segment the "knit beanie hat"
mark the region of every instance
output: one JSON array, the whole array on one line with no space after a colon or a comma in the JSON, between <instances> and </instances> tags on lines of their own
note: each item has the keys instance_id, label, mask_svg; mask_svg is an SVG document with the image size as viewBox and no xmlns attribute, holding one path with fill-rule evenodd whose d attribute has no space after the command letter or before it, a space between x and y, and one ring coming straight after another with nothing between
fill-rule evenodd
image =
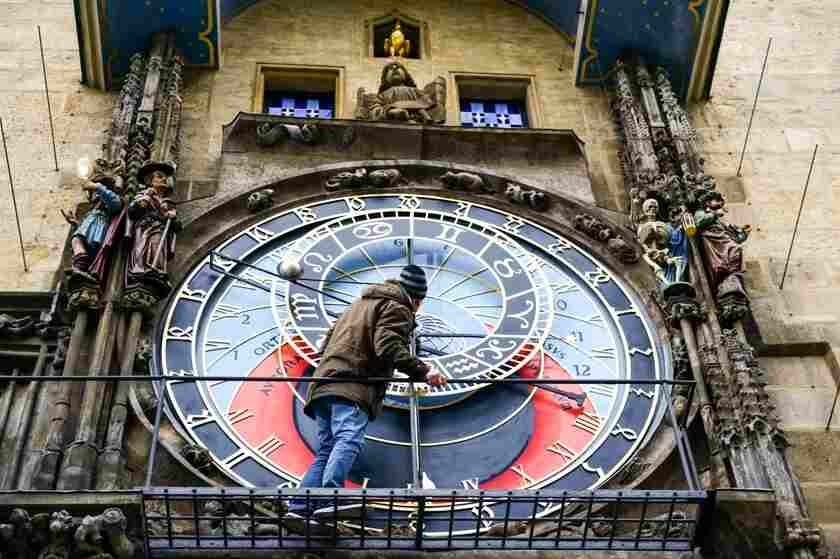
<instances>
[{"instance_id":1,"label":"knit beanie hat","mask_svg":"<svg viewBox=\"0 0 840 559\"><path fill-rule=\"evenodd\" d=\"M425 272L418 265L410 264L403 268L400 275L399 282L403 288L407 292L409 296L415 299L422 299L426 296L427 290L427 281Z\"/></svg>"}]
</instances>

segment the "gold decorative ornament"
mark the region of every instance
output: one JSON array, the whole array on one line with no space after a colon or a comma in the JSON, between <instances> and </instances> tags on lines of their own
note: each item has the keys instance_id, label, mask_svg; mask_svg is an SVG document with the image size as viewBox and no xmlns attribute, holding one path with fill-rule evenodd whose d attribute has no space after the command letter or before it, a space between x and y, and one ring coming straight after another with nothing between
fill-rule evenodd
<instances>
[{"instance_id":1,"label":"gold decorative ornament","mask_svg":"<svg viewBox=\"0 0 840 559\"><path fill-rule=\"evenodd\" d=\"M392 31L389 37L385 39L384 47L387 54L388 54L392 57L407 57L410 55L411 43L403 34L399 20L396 20L394 29Z\"/></svg>"}]
</instances>

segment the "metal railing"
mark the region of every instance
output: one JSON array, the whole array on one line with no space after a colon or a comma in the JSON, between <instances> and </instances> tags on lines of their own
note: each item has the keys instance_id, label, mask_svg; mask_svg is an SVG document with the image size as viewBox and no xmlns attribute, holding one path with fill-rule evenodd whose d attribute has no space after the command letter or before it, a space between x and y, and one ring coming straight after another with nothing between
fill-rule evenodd
<instances>
[{"instance_id":1,"label":"metal railing","mask_svg":"<svg viewBox=\"0 0 840 559\"><path fill-rule=\"evenodd\" d=\"M146 550L151 557L175 550L199 549L300 550L364 549L445 551L458 550L545 550L692 551L713 503L706 491L614 491L510 491L375 489L298 489L268 490L188 488L147 488L143 490ZM331 504L318 525L298 521L293 528L283 513L292 499ZM356 520L340 520L337 508L350 504L358 504L368 513ZM504 516L492 520L474 512L490 505L501 506ZM407 507L417 512L406 522L404 512Z\"/></svg>"},{"instance_id":2,"label":"metal railing","mask_svg":"<svg viewBox=\"0 0 840 559\"><path fill-rule=\"evenodd\" d=\"M566 393L549 385L629 385L633 387L660 387L685 481L686 490L623 490L601 489L586 491L534 490L488 491L465 489L274 489L167 487L152 486L166 397L159 389L145 486L135 492L142 497L142 519L146 556L163 556L173 552L204 549L295 550L364 549L423 550L546 550L687 551L693 549L701 538L714 503L714 494L702 490L685 427L693 405L694 382L669 380L562 379L507 379L457 380L459 384L523 384L544 387L562 398ZM53 376L0 375L0 382L146 382L163 383L173 378L165 375L107 375ZM292 499L332 507L318 525L290 526L284 515ZM178 377L179 382L312 382L312 377L272 377L207 376L203 377ZM338 519L338 508L351 504L360 505L367 513L363 519L349 521ZM669 397L678 386L687 399L686 412L678 416ZM355 379L335 379L331 382L359 382ZM365 382L384 382L395 380L374 378ZM481 514L491 506L499 513Z\"/></svg>"}]
</instances>

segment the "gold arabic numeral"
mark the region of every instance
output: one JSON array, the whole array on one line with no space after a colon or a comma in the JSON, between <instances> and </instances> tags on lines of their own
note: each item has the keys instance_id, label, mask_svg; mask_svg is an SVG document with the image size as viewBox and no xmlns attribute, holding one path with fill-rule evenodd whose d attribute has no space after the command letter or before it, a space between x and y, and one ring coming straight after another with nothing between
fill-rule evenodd
<instances>
[{"instance_id":1,"label":"gold arabic numeral","mask_svg":"<svg viewBox=\"0 0 840 559\"><path fill-rule=\"evenodd\" d=\"M608 272L602 269L598 268L596 270L585 273L585 278L587 282L591 285L596 288L600 285L611 281L611 277Z\"/></svg>"},{"instance_id":2,"label":"gold arabic numeral","mask_svg":"<svg viewBox=\"0 0 840 559\"><path fill-rule=\"evenodd\" d=\"M616 436L620 436L631 442L638 439L638 433L634 430L630 428L622 427L618 422L613 429L610 435Z\"/></svg>"},{"instance_id":3,"label":"gold arabic numeral","mask_svg":"<svg viewBox=\"0 0 840 559\"><path fill-rule=\"evenodd\" d=\"M268 241L277 236L278 234L270 230L263 228L259 226L254 226L246 231L246 234L251 237L259 243L263 243Z\"/></svg>"},{"instance_id":4,"label":"gold arabic numeral","mask_svg":"<svg viewBox=\"0 0 840 559\"><path fill-rule=\"evenodd\" d=\"M521 478L523 482L520 488L526 488L529 486L534 484L535 480L526 472L524 468L521 464L517 464L510 469Z\"/></svg>"},{"instance_id":5,"label":"gold arabic numeral","mask_svg":"<svg viewBox=\"0 0 840 559\"><path fill-rule=\"evenodd\" d=\"M576 418L573 425L577 428L594 435L601 428L604 419L596 413L595 413L585 411Z\"/></svg>"},{"instance_id":6,"label":"gold arabic numeral","mask_svg":"<svg viewBox=\"0 0 840 559\"><path fill-rule=\"evenodd\" d=\"M303 223L308 223L314 221L317 217L315 213L311 209L307 208L300 208L295 210L295 214L300 218Z\"/></svg>"},{"instance_id":7,"label":"gold arabic numeral","mask_svg":"<svg viewBox=\"0 0 840 559\"><path fill-rule=\"evenodd\" d=\"M230 424L234 425L241 422L249 419L255 417L254 412L247 408L243 409L237 410L228 410L228 420Z\"/></svg>"},{"instance_id":8,"label":"gold arabic numeral","mask_svg":"<svg viewBox=\"0 0 840 559\"><path fill-rule=\"evenodd\" d=\"M359 197L352 197L347 200L348 206L351 212L358 212L364 210L366 206L366 203L364 199Z\"/></svg>"},{"instance_id":9,"label":"gold arabic numeral","mask_svg":"<svg viewBox=\"0 0 840 559\"><path fill-rule=\"evenodd\" d=\"M277 485L276 489L296 489L300 487L300 480L291 480L287 481L281 483Z\"/></svg>"},{"instance_id":10,"label":"gold arabic numeral","mask_svg":"<svg viewBox=\"0 0 840 559\"><path fill-rule=\"evenodd\" d=\"M550 244L548 248L549 252L554 255L557 256L561 255L563 252L573 247L569 242L564 239L558 239L557 242Z\"/></svg>"},{"instance_id":11,"label":"gold arabic numeral","mask_svg":"<svg viewBox=\"0 0 840 559\"><path fill-rule=\"evenodd\" d=\"M421 204L420 200L417 196L411 195L402 195L398 197L400 198L399 207L405 209L414 210L418 208Z\"/></svg>"},{"instance_id":12,"label":"gold arabic numeral","mask_svg":"<svg viewBox=\"0 0 840 559\"><path fill-rule=\"evenodd\" d=\"M457 203L457 207L455 211L455 215L462 217L468 214L472 206L471 204L465 202L459 201Z\"/></svg>"},{"instance_id":13,"label":"gold arabic numeral","mask_svg":"<svg viewBox=\"0 0 840 559\"><path fill-rule=\"evenodd\" d=\"M517 234L522 227L524 226L524 222L520 219L512 216L506 216L506 222L502 226L502 228L511 233Z\"/></svg>"},{"instance_id":14,"label":"gold arabic numeral","mask_svg":"<svg viewBox=\"0 0 840 559\"><path fill-rule=\"evenodd\" d=\"M181 298L186 300L190 300L196 302L203 302L207 295L206 291L198 289L193 290L184 286L181 293Z\"/></svg>"},{"instance_id":15,"label":"gold arabic numeral","mask_svg":"<svg viewBox=\"0 0 840 559\"><path fill-rule=\"evenodd\" d=\"M601 466L594 466L590 465L588 461L581 465L584 471L594 474L601 480L606 477L606 474Z\"/></svg>"},{"instance_id":16,"label":"gold arabic numeral","mask_svg":"<svg viewBox=\"0 0 840 559\"><path fill-rule=\"evenodd\" d=\"M563 463L566 464L572 461L575 457L576 453L565 445L561 440L557 440L545 449L548 451L558 455L563 458Z\"/></svg>"},{"instance_id":17,"label":"gold arabic numeral","mask_svg":"<svg viewBox=\"0 0 840 559\"><path fill-rule=\"evenodd\" d=\"M188 341L193 342L193 327L182 328L178 327L170 327L167 331L167 335L168 339L175 340Z\"/></svg>"}]
</instances>

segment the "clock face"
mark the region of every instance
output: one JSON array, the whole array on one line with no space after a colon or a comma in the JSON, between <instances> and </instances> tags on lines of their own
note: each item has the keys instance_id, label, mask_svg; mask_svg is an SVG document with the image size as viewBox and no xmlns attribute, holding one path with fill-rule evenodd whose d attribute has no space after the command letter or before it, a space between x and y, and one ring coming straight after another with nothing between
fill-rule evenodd
<instances>
[{"instance_id":1,"label":"clock face","mask_svg":"<svg viewBox=\"0 0 840 559\"><path fill-rule=\"evenodd\" d=\"M161 327L155 362L164 376L170 415L188 437L209 450L219 468L241 485L264 487L296 487L317 450L315 423L301 412L307 383L222 381L184 382L186 376L297 377L310 375L317 364L319 347L329 325L370 284L398 277L400 269L411 262L426 270L430 290L417 316L417 355L451 379L446 387L429 387L420 399L421 468L437 488L528 489L589 489L603 484L634 455L660 417L662 395L658 387L631 382L663 378L663 356L641 304L620 279L574 242L523 218L482 205L430 196L392 194L335 198L280 213L229 237L188 274L172 299ZM369 425L366 448L354 467L348 486L403 488L411 482L411 439L406 383L390 384L383 414ZM630 380L628 384L551 384L565 396L526 384L462 384L459 380L503 379ZM493 517L504 515L504 505L467 506L456 515L465 530L490 526ZM271 274L287 256L300 261L306 281L291 284ZM434 508L427 504L428 533L435 533ZM438 514L448 522L451 509L444 507ZM547 506L535 514L551 514Z\"/></svg>"}]
</instances>

